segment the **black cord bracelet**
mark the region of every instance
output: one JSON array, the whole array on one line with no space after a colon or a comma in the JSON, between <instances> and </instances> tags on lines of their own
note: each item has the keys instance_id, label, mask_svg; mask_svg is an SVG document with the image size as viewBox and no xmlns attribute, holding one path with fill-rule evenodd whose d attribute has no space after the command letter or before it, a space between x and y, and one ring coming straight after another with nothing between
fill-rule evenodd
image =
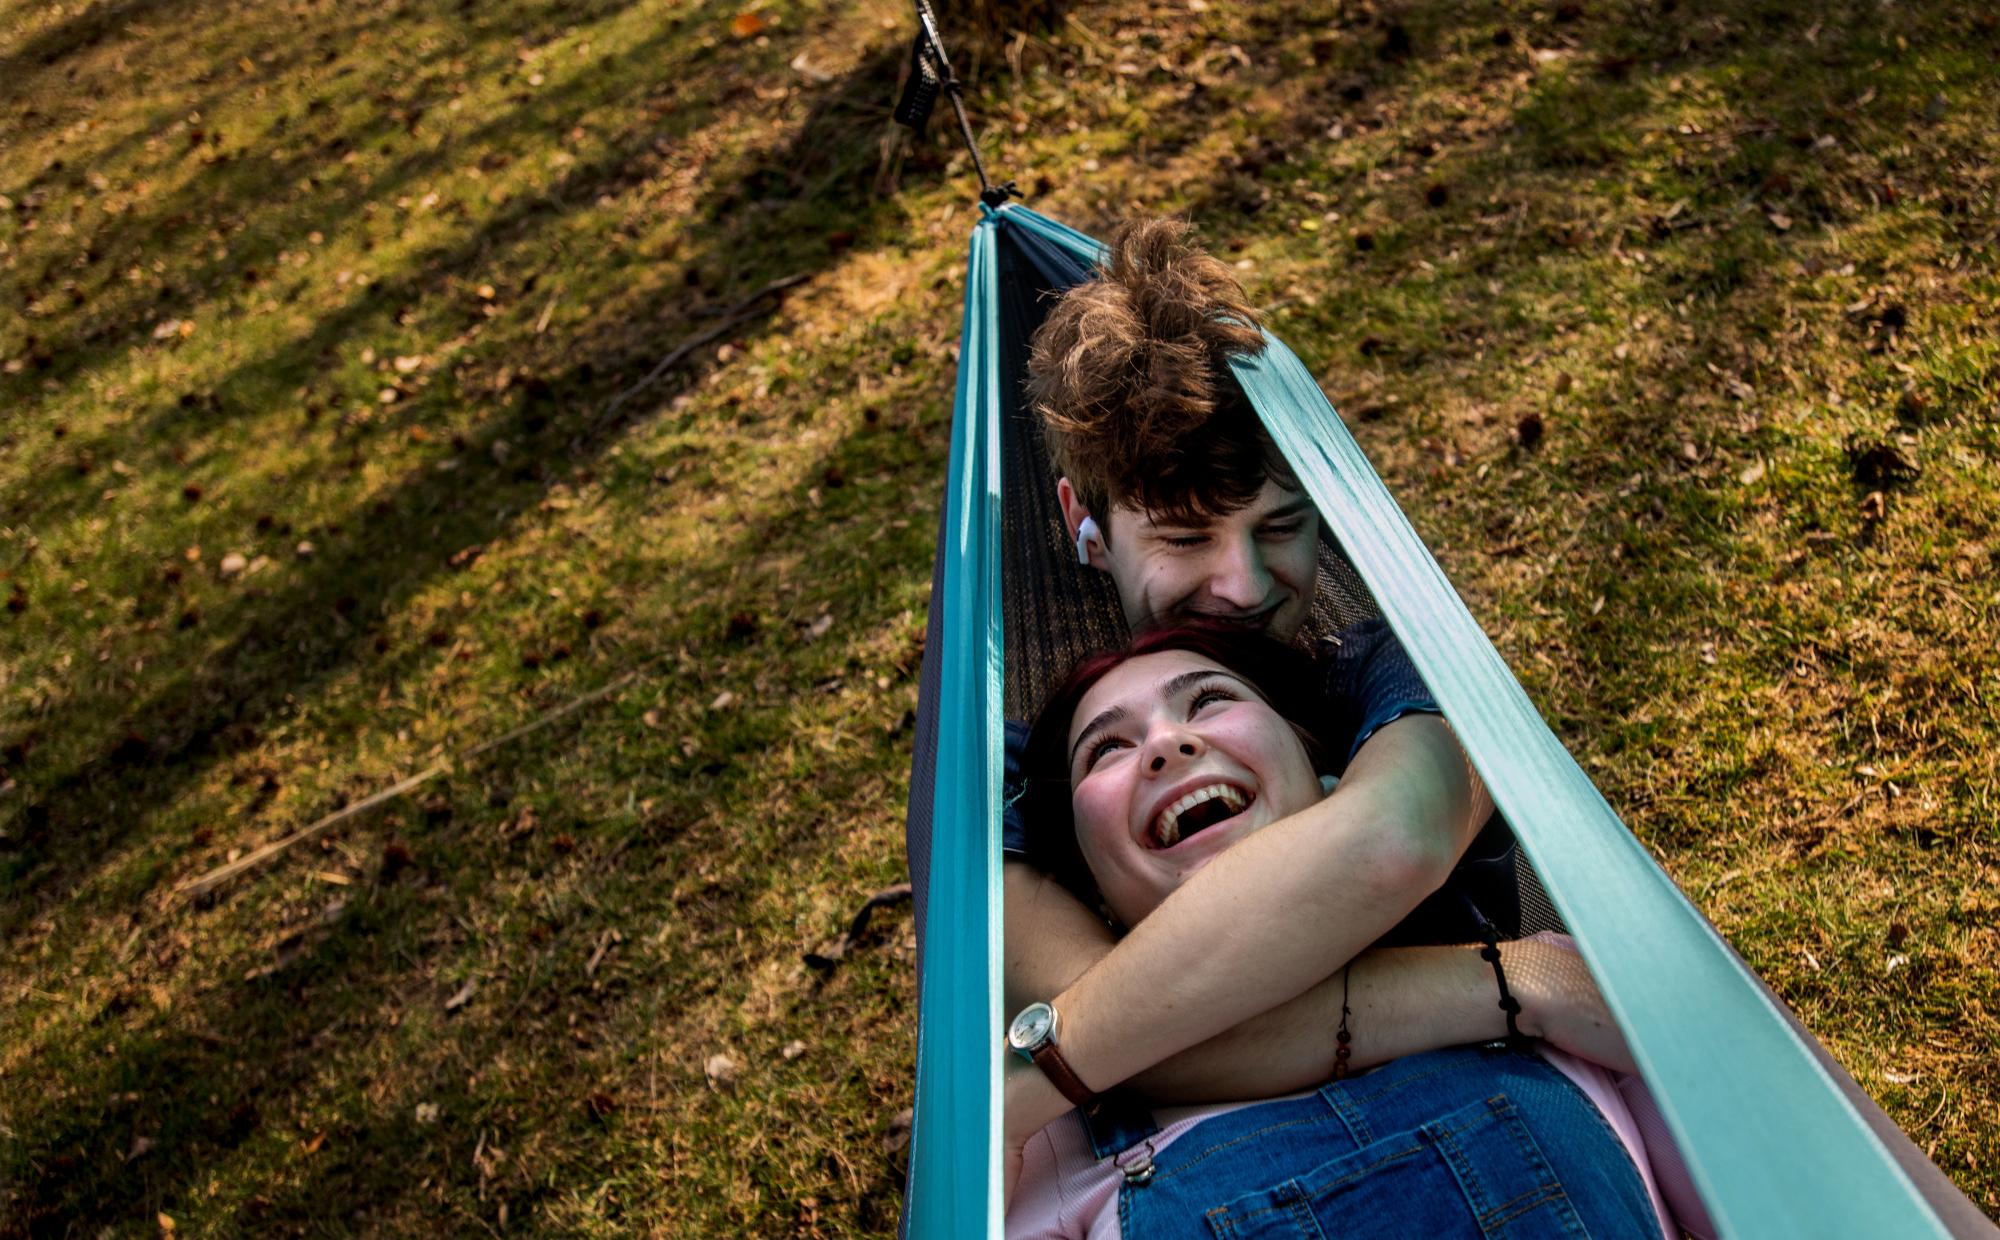
<instances>
[{"instance_id":1,"label":"black cord bracelet","mask_svg":"<svg viewBox=\"0 0 2000 1240\"><path fill-rule=\"evenodd\" d=\"M1525 1046L1529 1040L1519 1029L1517 1018L1521 1010L1520 1002L1512 996L1508 986L1502 961L1497 930L1469 898L1464 902L1475 919L1483 943L1479 955L1492 965L1500 998L1498 1004L1505 1014L1507 1028L1506 1043L1517 1048Z\"/></svg>"},{"instance_id":2,"label":"black cord bracelet","mask_svg":"<svg viewBox=\"0 0 2000 1240\"><path fill-rule=\"evenodd\" d=\"M1348 1028L1348 1020L1351 1014L1348 1004L1351 963L1343 968L1343 996L1340 1021L1336 1037L1337 1044L1333 1074L1335 1080L1345 1079L1349 1073L1349 1061L1351 1054L1351 1034Z\"/></svg>"}]
</instances>

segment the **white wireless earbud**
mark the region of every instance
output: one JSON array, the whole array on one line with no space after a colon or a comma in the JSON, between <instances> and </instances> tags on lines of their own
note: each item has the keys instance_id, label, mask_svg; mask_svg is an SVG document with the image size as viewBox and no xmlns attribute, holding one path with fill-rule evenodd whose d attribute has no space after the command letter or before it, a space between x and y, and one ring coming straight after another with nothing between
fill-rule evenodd
<instances>
[{"instance_id":1,"label":"white wireless earbud","mask_svg":"<svg viewBox=\"0 0 2000 1240\"><path fill-rule=\"evenodd\" d=\"M1101 537L1099 528L1093 517L1086 515L1079 523L1076 539L1076 547L1079 564L1089 567L1090 561L1088 543L1092 539Z\"/></svg>"}]
</instances>

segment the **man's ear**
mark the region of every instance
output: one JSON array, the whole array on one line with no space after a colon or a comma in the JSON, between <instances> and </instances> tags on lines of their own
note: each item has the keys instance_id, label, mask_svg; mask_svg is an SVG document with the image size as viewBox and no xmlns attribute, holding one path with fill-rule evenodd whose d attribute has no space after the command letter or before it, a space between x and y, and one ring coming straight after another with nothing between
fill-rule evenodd
<instances>
[{"instance_id":1,"label":"man's ear","mask_svg":"<svg viewBox=\"0 0 2000 1240\"><path fill-rule=\"evenodd\" d=\"M1101 568L1105 566L1095 562L1093 557L1106 551L1100 525L1078 495L1066 476L1058 479L1057 494L1068 536L1077 546L1080 562Z\"/></svg>"},{"instance_id":2,"label":"man's ear","mask_svg":"<svg viewBox=\"0 0 2000 1240\"><path fill-rule=\"evenodd\" d=\"M1064 476L1057 480L1057 496L1062 512L1068 538L1073 541L1078 533L1081 520L1085 517L1091 515L1088 509L1082 502L1068 478Z\"/></svg>"}]
</instances>

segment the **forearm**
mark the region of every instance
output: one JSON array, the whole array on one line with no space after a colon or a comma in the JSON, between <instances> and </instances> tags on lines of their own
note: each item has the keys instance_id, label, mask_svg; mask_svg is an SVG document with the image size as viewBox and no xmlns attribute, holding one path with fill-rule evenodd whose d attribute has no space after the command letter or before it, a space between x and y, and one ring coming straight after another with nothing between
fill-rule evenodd
<instances>
[{"instance_id":1,"label":"forearm","mask_svg":"<svg viewBox=\"0 0 2000 1240\"><path fill-rule=\"evenodd\" d=\"M1506 1031L1491 967L1472 946L1377 949L1357 957L1348 968L1314 985L1302 995L1183 1052L1133 1078L1128 1084L1154 1102L1188 1104L1257 1098L1314 1087L1332 1076L1343 997L1349 1009L1350 1068L1357 1070L1423 1051L1502 1037ZM1517 944L1502 949L1511 959Z\"/></svg>"}]
</instances>

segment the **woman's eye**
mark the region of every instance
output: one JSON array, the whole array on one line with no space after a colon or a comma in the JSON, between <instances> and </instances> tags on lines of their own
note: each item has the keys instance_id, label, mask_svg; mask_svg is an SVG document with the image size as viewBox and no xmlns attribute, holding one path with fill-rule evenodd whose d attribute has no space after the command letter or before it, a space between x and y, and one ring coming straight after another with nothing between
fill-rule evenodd
<instances>
[{"instance_id":1,"label":"woman's eye","mask_svg":"<svg viewBox=\"0 0 2000 1240\"><path fill-rule=\"evenodd\" d=\"M1238 700L1236 695L1221 687L1208 687L1199 691L1191 702L1190 715L1198 713L1208 705L1217 701L1226 702Z\"/></svg>"},{"instance_id":2,"label":"woman's eye","mask_svg":"<svg viewBox=\"0 0 2000 1240\"><path fill-rule=\"evenodd\" d=\"M1086 750L1083 765L1084 772L1088 772L1096 766L1101 758L1114 749L1125 747L1127 743L1120 737L1106 737L1097 741Z\"/></svg>"}]
</instances>

